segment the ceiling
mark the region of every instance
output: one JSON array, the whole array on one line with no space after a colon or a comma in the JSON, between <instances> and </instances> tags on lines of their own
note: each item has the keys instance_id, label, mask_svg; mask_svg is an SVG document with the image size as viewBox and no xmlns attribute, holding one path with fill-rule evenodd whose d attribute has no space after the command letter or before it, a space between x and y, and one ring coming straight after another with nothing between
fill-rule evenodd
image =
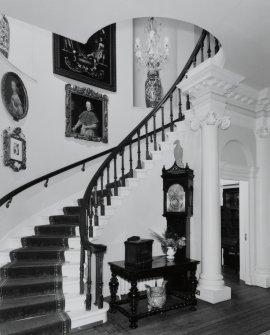
<instances>
[{"instance_id":1,"label":"ceiling","mask_svg":"<svg viewBox=\"0 0 270 335\"><path fill-rule=\"evenodd\" d=\"M53 32L84 42L97 30L111 23L137 17L147 17L151 16L177 19L195 24L208 30L218 38L223 46L226 59L225 67L246 77L245 84L260 90L270 86L270 0L264 0L155 0L99 0L98 2L90 0L0 0L0 6L2 13Z\"/></svg>"}]
</instances>

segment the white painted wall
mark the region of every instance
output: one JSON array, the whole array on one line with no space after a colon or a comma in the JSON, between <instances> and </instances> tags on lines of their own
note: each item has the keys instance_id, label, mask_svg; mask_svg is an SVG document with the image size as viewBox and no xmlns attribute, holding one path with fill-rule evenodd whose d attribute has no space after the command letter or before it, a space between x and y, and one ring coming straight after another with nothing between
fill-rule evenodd
<instances>
[{"instance_id":1,"label":"white painted wall","mask_svg":"<svg viewBox=\"0 0 270 335\"><path fill-rule=\"evenodd\" d=\"M28 75L33 76L37 82L31 80L19 71L28 92L29 102L29 109L27 117L18 122L13 121L0 100L0 132L9 127L21 127L27 141L27 170L16 173L9 168L3 166L2 159L0 165L0 197L28 181L59 168L107 149L118 144L142 118L145 114L139 111L133 114L132 109L133 77L132 70L132 20L127 21L117 24L117 93L112 93L93 87L93 90L107 94L109 98L108 112L109 118L109 144L104 144L79 140L65 137L65 84L69 82L83 87L88 85L71 81L67 79L53 74L52 61L52 36L50 32L26 24L13 19L9 18L11 29L10 61ZM14 71L13 67L0 59L0 77L8 71Z\"/></svg>"}]
</instances>

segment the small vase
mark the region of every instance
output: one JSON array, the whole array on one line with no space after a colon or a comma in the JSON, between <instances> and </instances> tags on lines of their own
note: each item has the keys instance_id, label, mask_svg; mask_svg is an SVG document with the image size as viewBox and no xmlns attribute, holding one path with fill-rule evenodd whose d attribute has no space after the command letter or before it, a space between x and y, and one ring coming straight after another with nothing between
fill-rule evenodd
<instances>
[{"instance_id":1,"label":"small vase","mask_svg":"<svg viewBox=\"0 0 270 335\"><path fill-rule=\"evenodd\" d=\"M173 261L175 256L176 250L172 247L167 247L167 250L166 257L168 261Z\"/></svg>"},{"instance_id":2,"label":"small vase","mask_svg":"<svg viewBox=\"0 0 270 335\"><path fill-rule=\"evenodd\" d=\"M147 76L147 78L145 84L145 95L146 107L150 107L152 108L154 107L160 102L161 98L162 90L161 81L159 75L159 71L155 70L151 70L153 71L148 71Z\"/></svg>"}]
</instances>

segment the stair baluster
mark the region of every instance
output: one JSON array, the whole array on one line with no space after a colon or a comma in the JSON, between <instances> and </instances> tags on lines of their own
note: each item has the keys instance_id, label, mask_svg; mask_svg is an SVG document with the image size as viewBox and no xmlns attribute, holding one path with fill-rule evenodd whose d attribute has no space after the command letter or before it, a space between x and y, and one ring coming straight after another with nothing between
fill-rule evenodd
<instances>
[{"instance_id":1,"label":"stair baluster","mask_svg":"<svg viewBox=\"0 0 270 335\"><path fill-rule=\"evenodd\" d=\"M132 151L132 142L130 142L129 147L129 158L130 166L129 177L132 178L133 178L133 166Z\"/></svg>"},{"instance_id":2,"label":"stair baluster","mask_svg":"<svg viewBox=\"0 0 270 335\"><path fill-rule=\"evenodd\" d=\"M154 114L153 117L153 133L154 147L154 151L157 151L157 143L156 128L156 114Z\"/></svg>"},{"instance_id":3,"label":"stair baluster","mask_svg":"<svg viewBox=\"0 0 270 335\"><path fill-rule=\"evenodd\" d=\"M107 183L106 187L107 191L107 205L110 206L111 204L111 195L110 180L110 163L108 163L107 168Z\"/></svg>"},{"instance_id":4,"label":"stair baluster","mask_svg":"<svg viewBox=\"0 0 270 335\"><path fill-rule=\"evenodd\" d=\"M137 150L138 158L137 165L136 169L142 169L141 155L140 142L140 130L138 130L137 135L137 136L138 152Z\"/></svg>"},{"instance_id":5,"label":"stair baluster","mask_svg":"<svg viewBox=\"0 0 270 335\"><path fill-rule=\"evenodd\" d=\"M190 110L190 98L188 93L186 96L186 110Z\"/></svg>"},{"instance_id":6,"label":"stair baluster","mask_svg":"<svg viewBox=\"0 0 270 335\"><path fill-rule=\"evenodd\" d=\"M145 125L146 141L146 160L151 160L151 156L149 150L149 144L148 129L148 123L147 121Z\"/></svg>"},{"instance_id":7,"label":"stair baluster","mask_svg":"<svg viewBox=\"0 0 270 335\"><path fill-rule=\"evenodd\" d=\"M83 245L81 244L80 261L80 293L81 295L84 294L84 271L85 255L85 251Z\"/></svg>"},{"instance_id":8,"label":"stair baluster","mask_svg":"<svg viewBox=\"0 0 270 335\"><path fill-rule=\"evenodd\" d=\"M125 187L125 174L124 159L124 155L125 149L123 148L121 152L122 163L121 172L122 170L121 185L123 187Z\"/></svg>"},{"instance_id":9,"label":"stair baluster","mask_svg":"<svg viewBox=\"0 0 270 335\"><path fill-rule=\"evenodd\" d=\"M102 171L100 178L101 184L100 182L101 186L101 191L100 206L100 210L101 216L104 216L105 214L104 197L104 184L103 180L104 176L104 174Z\"/></svg>"},{"instance_id":10,"label":"stair baluster","mask_svg":"<svg viewBox=\"0 0 270 335\"><path fill-rule=\"evenodd\" d=\"M85 304L86 304L86 310L89 311L91 310L92 299L91 290L92 283L91 270L91 266L92 266L91 262L92 258L92 254L91 250L88 250L87 253L87 258L88 262L87 267L88 267L87 276L87 288Z\"/></svg>"},{"instance_id":11,"label":"stair baluster","mask_svg":"<svg viewBox=\"0 0 270 335\"><path fill-rule=\"evenodd\" d=\"M89 202L89 206L87 210L88 217L86 218L86 237L87 235L87 230L89 230L88 232L89 236L88 234L89 237L93 237L93 206L92 202L93 202L91 198L90 198ZM89 222L88 224L88 219L89 217Z\"/></svg>"},{"instance_id":12,"label":"stair baluster","mask_svg":"<svg viewBox=\"0 0 270 335\"><path fill-rule=\"evenodd\" d=\"M170 132L173 132L174 130L173 115L173 96L171 93L170 98Z\"/></svg>"},{"instance_id":13,"label":"stair baluster","mask_svg":"<svg viewBox=\"0 0 270 335\"><path fill-rule=\"evenodd\" d=\"M201 49L200 47L201 53L201 63L204 62L204 40L201 45Z\"/></svg>"},{"instance_id":14,"label":"stair baluster","mask_svg":"<svg viewBox=\"0 0 270 335\"><path fill-rule=\"evenodd\" d=\"M197 58L195 54L193 61L193 66L195 69L196 66Z\"/></svg>"},{"instance_id":15,"label":"stair baluster","mask_svg":"<svg viewBox=\"0 0 270 335\"><path fill-rule=\"evenodd\" d=\"M164 121L164 106L162 106L161 109L161 117L162 125L161 129L162 127L161 134L162 142L166 141L165 140L165 136Z\"/></svg>"},{"instance_id":16,"label":"stair baluster","mask_svg":"<svg viewBox=\"0 0 270 335\"><path fill-rule=\"evenodd\" d=\"M97 305L99 309L102 309L103 307L103 264L104 252L97 252L96 255L96 300L95 304Z\"/></svg>"},{"instance_id":17,"label":"stair baluster","mask_svg":"<svg viewBox=\"0 0 270 335\"><path fill-rule=\"evenodd\" d=\"M215 54L217 54L219 50L220 46L219 47L219 42L217 38L215 38Z\"/></svg>"},{"instance_id":18,"label":"stair baluster","mask_svg":"<svg viewBox=\"0 0 270 335\"><path fill-rule=\"evenodd\" d=\"M208 48L207 53L209 59L211 56L211 46L210 33L207 33Z\"/></svg>"},{"instance_id":19,"label":"stair baluster","mask_svg":"<svg viewBox=\"0 0 270 335\"><path fill-rule=\"evenodd\" d=\"M97 184L94 188L94 226L98 226L99 224L98 209L98 204L97 189Z\"/></svg>"},{"instance_id":20,"label":"stair baluster","mask_svg":"<svg viewBox=\"0 0 270 335\"><path fill-rule=\"evenodd\" d=\"M182 112L182 106L181 93L181 89L178 88L178 100L179 116L179 121L180 121L184 120L184 116Z\"/></svg>"},{"instance_id":21,"label":"stair baluster","mask_svg":"<svg viewBox=\"0 0 270 335\"><path fill-rule=\"evenodd\" d=\"M115 156L114 159L114 196L118 196L118 188L117 173L117 156Z\"/></svg>"}]
</instances>

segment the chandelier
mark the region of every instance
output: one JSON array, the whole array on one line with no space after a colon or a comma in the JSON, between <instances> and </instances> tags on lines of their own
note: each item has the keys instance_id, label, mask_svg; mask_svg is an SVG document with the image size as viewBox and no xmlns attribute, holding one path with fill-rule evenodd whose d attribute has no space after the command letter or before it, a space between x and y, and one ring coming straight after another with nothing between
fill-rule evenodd
<instances>
[{"instance_id":1,"label":"chandelier","mask_svg":"<svg viewBox=\"0 0 270 335\"><path fill-rule=\"evenodd\" d=\"M135 38L135 55L137 62L138 66L143 66L149 71L159 71L168 60L169 52L169 41L168 37L164 37L163 44L160 37L161 26L154 17L150 17L147 21L145 29L146 38L144 42L144 46L143 46L139 37Z\"/></svg>"}]
</instances>

